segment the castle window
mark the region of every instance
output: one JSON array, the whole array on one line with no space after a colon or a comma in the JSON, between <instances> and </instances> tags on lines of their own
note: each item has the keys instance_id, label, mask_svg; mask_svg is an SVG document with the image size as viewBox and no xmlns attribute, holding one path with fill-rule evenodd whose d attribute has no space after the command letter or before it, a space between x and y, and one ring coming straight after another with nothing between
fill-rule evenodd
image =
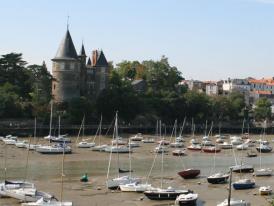
<instances>
[{"instance_id":1,"label":"castle window","mask_svg":"<svg viewBox=\"0 0 274 206\"><path fill-rule=\"evenodd\" d=\"M53 87L54 85L54 91L56 87L56 86L54 83Z\"/></svg>"}]
</instances>

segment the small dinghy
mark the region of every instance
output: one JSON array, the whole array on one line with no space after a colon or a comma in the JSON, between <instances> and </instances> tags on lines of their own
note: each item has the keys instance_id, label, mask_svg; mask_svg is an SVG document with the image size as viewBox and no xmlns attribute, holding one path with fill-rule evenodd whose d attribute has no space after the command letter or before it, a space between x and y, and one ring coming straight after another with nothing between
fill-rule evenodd
<instances>
[{"instance_id":1,"label":"small dinghy","mask_svg":"<svg viewBox=\"0 0 274 206\"><path fill-rule=\"evenodd\" d=\"M202 150L203 152L208 153L217 153L221 152L221 149L214 146L210 146L208 147L203 147Z\"/></svg>"},{"instance_id":2,"label":"small dinghy","mask_svg":"<svg viewBox=\"0 0 274 206\"><path fill-rule=\"evenodd\" d=\"M259 189L260 196L261 195L270 195L272 192L272 188L269 186L261 186Z\"/></svg>"},{"instance_id":3,"label":"small dinghy","mask_svg":"<svg viewBox=\"0 0 274 206\"><path fill-rule=\"evenodd\" d=\"M260 144L260 146L255 148L257 149L256 150L261 153L270 153L272 151L272 147L266 144Z\"/></svg>"},{"instance_id":4,"label":"small dinghy","mask_svg":"<svg viewBox=\"0 0 274 206\"><path fill-rule=\"evenodd\" d=\"M251 150L247 152L247 157L257 157L257 155L256 151Z\"/></svg>"},{"instance_id":5,"label":"small dinghy","mask_svg":"<svg viewBox=\"0 0 274 206\"><path fill-rule=\"evenodd\" d=\"M192 144L186 148L189 150L194 151L201 151L202 148L201 145L197 144Z\"/></svg>"},{"instance_id":6,"label":"small dinghy","mask_svg":"<svg viewBox=\"0 0 274 206\"><path fill-rule=\"evenodd\" d=\"M196 204L196 202L198 198L198 194L194 193L191 193L187 194L182 194L177 197L175 201L175 204L181 206L195 206Z\"/></svg>"},{"instance_id":7,"label":"small dinghy","mask_svg":"<svg viewBox=\"0 0 274 206\"><path fill-rule=\"evenodd\" d=\"M272 176L272 174L273 170L270 168L263 168L259 169L254 172L254 176Z\"/></svg>"}]
</instances>

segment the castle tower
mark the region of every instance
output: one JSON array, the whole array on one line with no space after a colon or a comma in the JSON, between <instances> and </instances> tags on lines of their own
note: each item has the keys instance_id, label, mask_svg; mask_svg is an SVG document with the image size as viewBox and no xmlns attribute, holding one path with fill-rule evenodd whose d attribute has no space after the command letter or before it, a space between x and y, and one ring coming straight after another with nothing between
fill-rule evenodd
<instances>
[{"instance_id":1,"label":"castle tower","mask_svg":"<svg viewBox=\"0 0 274 206\"><path fill-rule=\"evenodd\" d=\"M101 91L107 87L108 83L109 70L109 66L105 56L102 50L100 51L96 50L92 52L92 64L95 70L95 92L97 96Z\"/></svg>"},{"instance_id":2,"label":"castle tower","mask_svg":"<svg viewBox=\"0 0 274 206\"><path fill-rule=\"evenodd\" d=\"M87 57L85 51L85 50L83 43L79 54L78 57L80 61L80 94L81 96L85 96L86 94L86 89L87 75L86 58Z\"/></svg>"},{"instance_id":3,"label":"castle tower","mask_svg":"<svg viewBox=\"0 0 274 206\"><path fill-rule=\"evenodd\" d=\"M52 86L52 94L55 102L64 102L74 98L80 97L80 62L77 55L71 36L69 30L67 30L65 36L61 42L58 50L56 56L52 59L53 63L52 70L53 79Z\"/></svg>"}]
</instances>

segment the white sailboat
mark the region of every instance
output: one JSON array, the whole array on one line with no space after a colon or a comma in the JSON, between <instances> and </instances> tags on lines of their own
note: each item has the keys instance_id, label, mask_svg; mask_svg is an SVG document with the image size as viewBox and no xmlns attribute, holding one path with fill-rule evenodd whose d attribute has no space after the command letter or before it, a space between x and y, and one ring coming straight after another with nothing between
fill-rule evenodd
<instances>
[{"instance_id":1,"label":"white sailboat","mask_svg":"<svg viewBox=\"0 0 274 206\"><path fill-rule=\"evenodd\" d=\"M62 163L61 176L61 188L60 201L53 197L49 199L42 197L35 202L26 203L22 203L21 206L73 206L73 203L69 201L65 202L64 200L63 202L63 183L64 183L63 179L65 175L64 174L64 163L65 153L65 149L63 149Z\"/></svg>"},{"instance_id":2,"label":"white sailboat","mask_svg":"<svg viewBox=\"0 0 274 206\"><path fill-rule=\"evenodd\" d=\"M260 156L259 161L260 159L260 168L256 170L255 169L254 175L257 176L271 176L273 172L274 171L270 168L262 168L262 154L261 154L262 152L260 148L259 152ZM265 132L266 124L267 124L265 120L265 123L263 131L263 139L265 136Z\"/></svg>"},{"instance_id":3,"label":"white sailboat","mask_svg":"<svg viewBox=\"0 0 274 206\"><path fill-rule=\"evenodd\" d=\"M117 143L115 147L113 144L113 142L112 140L112 145L105 150L110 152L108 168L107 175L107 179L106 184L108 189L115 189L119 188L120 185L123 185L131 183L139 182L141 181L140 178L133 177L129 176L124 176L120 177L119 169L119 153L126 151L125 146L118 146ZM117 160L118 172L118 176L117 178L109 179L111 162L112 158L112 154L113 152L117 153ZM113 135L113 140L115 139L118 137L118 112L116 112L115 119ZM130 149L131 148L126 147L127 149L127 153L131 152Z\"/></svg>"},{"instance_id":4,"label":"white sailboat","mask_svg":"<svg viewBox=\"0 0 274 206\"><path fill-rule=\"evenodd\" d=\"M51 131L52 133L52 124L53 110L53 101L51 100L50 106L51 105L50 119L50 123L49 127L50 125L49 131L49 135L46 136L43 138L48 140L52 138L53 137Z\"/></svg>"},{"instance_id":5,"label":"white sailboat","mask_svg":"<svg viewBox=\"0 0 274 206\"><path fill-rule=\"evenodd\" d=\"M88 139L83 139L83 138L85 135L85 116L84 116L82 121L81 124L78 135L76 141L76 146L79 148L90 148L95 146L95 143L94 142L90 142L90 140ZM82 139L78 144L79 135L80 137L81 129L82 131Z\"/></svg>"}]
</instances>

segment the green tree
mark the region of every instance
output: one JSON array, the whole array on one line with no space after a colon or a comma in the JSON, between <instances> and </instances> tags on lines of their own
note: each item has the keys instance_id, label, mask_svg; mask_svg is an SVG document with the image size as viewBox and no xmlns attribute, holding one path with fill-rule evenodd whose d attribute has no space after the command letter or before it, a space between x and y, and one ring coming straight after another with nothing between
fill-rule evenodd
<instances>
[{"instance_id":1,"label":"green tree","mask_svg":"<svg viewBox=\"0 0 274 206\"><path fill-rule=\"evenodd\" d=\"M271 103L267 98L263 97L263 98L258 99L255 105L254 114L256 120L261 120L270 119L271 117Z\"/></svg>"},{"instance_id":2,"label":"green tree","mask_svg":"<svg viewBox=\"0 0 274 206\"><path fill-rule=\"evenodd\" d=\"M31 91L31 84L30 75L29 71L25 68L26 63L22 58L22 54L18 53L12 53L4 55L0 58L0 70L1 74L0 79L0 85L3 85L8 82L12 85L17 86L18 90L17 89L17 93L21 98L25 99L29 99L30 98L29 94Z\"/></svg>"}]
</instances>

